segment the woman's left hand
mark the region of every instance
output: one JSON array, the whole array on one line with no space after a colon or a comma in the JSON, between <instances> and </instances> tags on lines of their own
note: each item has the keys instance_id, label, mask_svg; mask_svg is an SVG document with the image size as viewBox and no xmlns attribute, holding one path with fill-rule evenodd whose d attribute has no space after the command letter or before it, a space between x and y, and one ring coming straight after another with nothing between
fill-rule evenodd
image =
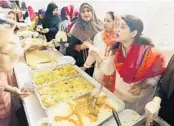
<instances>
[{"instance_id":1,"label":"woman's left hand","mask_svg":"<svg viewBox=\"0 0 174 126\"><path fill-rule=\"evenodd\" d=\"M40 32L44 33L48 33L49 31L49 29L47 28L44 29Z\"/></svg>"},{"instance_id":2,"label":"woman's left hand","mask_svg":"<svg viewBox=\"0 0 174 126\"><path fill-rule=\"evenodd\" d=\"M28 89L22 88L23 89L16 88L15 93L21 97L22 99L30 95L30 93Z\"/></svg>"},{"instance_id":3,"label":"woman's left hand","mask_svg":"<svg viewBox=\"0 0 174 126\"><path fill-rule=\"evenodd\" d=\"M75 46L75 50L79 52L81 51L81 46L82 45L78 44L76 45Z\"/></svg>"},{"instance_id":4,"label":"woman's left hand","mask_svg":"<svg viewBox=\"0 0 174 126\"><path fill-rule=\"evenodd\" d=\"M142 83L138 83L140 84L136 84L132 86L129 90L130 93L135 96L139 96L141 93L141 92L143 89Z\"/></svg>"}]
</instances>

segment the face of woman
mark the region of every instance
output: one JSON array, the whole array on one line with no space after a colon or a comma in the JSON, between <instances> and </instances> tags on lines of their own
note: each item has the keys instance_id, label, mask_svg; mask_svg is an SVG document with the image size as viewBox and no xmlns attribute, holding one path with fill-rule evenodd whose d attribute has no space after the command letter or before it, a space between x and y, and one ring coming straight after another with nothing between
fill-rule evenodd
<instances>
[{"instance_id":1,"label":"face of woman","mask_svg":"<svg viewBox=\"0 0 174 126\"><path fill-rule=\"evenodd\" d=\"M117 38L118 41L123 43L126 42L132 38L133 38L133 36L132 32L131 32L129 27L123 19L121 19L120 24L117 28L116 30L116 34Z\"/></svg>"},{"instance_id":2,"label":"face of woman","mask_svg":"<svg viewBox=\"0 0 174 126\"><path fill-rule=\"evenodd\" d=\"M14 21L16 21L16 15L11 13L12 14L8 14L8 18Z\"/></svg>"},{"instance_id":3,"label":"face of woman","mask_svg":"<svg viewBox=\"0 0 174 126\"><path fill-rule=\"evenodd\" d=\"M106 14L105 18L104 19L104 27L105 31L111 32L114 31L115 26L116 28L116 24L115 20L113 20L111 15L110 14Z\"/></svg>"},{"instance_id":4,"label":"face of woman","mask_svg":"<svg viewBox=\"0 0 174 126\"><path fill-rule=\"evenodd\" d=\"M83 20L87 22L91 20L93 15L92 16L92 11L88 8L83 8L82 13L81 11L81 16Z\"/></svg>"},{"instance_id":5,"label":"face of woman","mask_svg":"<svg viewBox=\"0 0 174 126\"><path fill-rule=\"evenodd\" d=\"M58 8L55 8L53 11L53 15L56 15L58 12Z\"/></svg>"},{"instance_id":6,"label":"face of woman","mask_svg":"<svg viewBox=\"0 0 174 126\"><path fill-rule=\"evenodd\" d=\"M14 35L12 31L8 31L8 32L3 33L3 39L0 38L0 41L3 43L9 43L7 44L1 45L0 52L0 59L1 63L0 67L0 71L4 71L5 72L13 69L13 68L15 64L18 60L21 55L23 54L23 50L20 44L19 38L15 35Z\"/></svg>"},{"instance_id":7,"label":"face of woman","mask_svg":"<svg viewBox=\"0 0 174 126\"><path fill-rule=\"evenodd\" d=\"M43 15L41 14L39 14L39 18L42 19L43 19Z\"/></svg>"}]
</instances>

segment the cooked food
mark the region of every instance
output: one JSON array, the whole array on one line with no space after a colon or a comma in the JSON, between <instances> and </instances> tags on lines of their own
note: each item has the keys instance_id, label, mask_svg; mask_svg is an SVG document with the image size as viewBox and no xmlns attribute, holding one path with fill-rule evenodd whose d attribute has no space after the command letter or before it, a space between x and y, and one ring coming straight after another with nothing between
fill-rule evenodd
<instances>
[{"instance_id":1,"label":"cooked food","mask_svg":"<svg viewBox=\"0 0 174 126\"><path fill-rule=\"evenodd\" d=\"M41 126L49 126L49 123L42 123Z\"/></svg>"},{"instance_id":2,"label":"cooked food","mask_svg":"<svg viewBox=\"0 0 174 126\"><path fill-rule=\"evenodd\" d=\"M64 78L68 77L78 74L78 72L70 65L65 65L63 66L55 68L57 69L51 70L44 70L33 74L33 79L36 85L42 85L46 83L48 83L59 80L66 79Z\"/></svg>"},{"instance_id":3,"label":"cooked food","mask_svg":"<svg viewBox=\"0 0 174 126\"><path fill-rule=\"evenodd\" d=\"M59 122L61 125L69 123L69 126L81 126L98 125L97 122L101 122L108 118L112 113L112 109L119 111L119 106L116 104L110 99L102 92L102 94L100 95L94 108L91 107L91 101L93 100L94 96L92 93L88 93L77 98L71 101L68 101L67 103L70 107L71 108L71 112L69 115L65 116L57 115L54 117L54 121L59 125Z\"/></svg>"},{"instance_id":4,"label":"cooked food","mask_svg":"<svg viewBox=\"0 0 174 126\"><path fill-rule=\"evenodd\" d=\"M39 88L38 91L42 102L45 107L49 107L53 106L60 101L69 99L70 98L74 96L76 96L82 93L83 93L87 92L93 89L94 87L89 81L82 77L79 76L74 78L66 80L56 83L46 86Z\"/></svg>"}]
</instances>

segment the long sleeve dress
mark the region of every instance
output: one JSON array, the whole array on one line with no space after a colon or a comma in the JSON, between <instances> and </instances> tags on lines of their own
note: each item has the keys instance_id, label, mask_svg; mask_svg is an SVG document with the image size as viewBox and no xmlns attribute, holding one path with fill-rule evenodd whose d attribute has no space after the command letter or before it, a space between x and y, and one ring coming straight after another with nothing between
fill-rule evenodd
<instances>
[{"instance_id":1,"label":"long sleeve dress","mask_svg":"<svg viewBox=\"0 0 174 126\"><path fill-rule=\"evenodd\" d=\"M84 64L88 55L88 49L82 50L79 52L74 49L75 47L75 45L82 44L81 41L76 38L77 37L71 36L69 39L70 43L69 48L68 46L66 54L72 56L76 61L76 65L80 67L83 67ZM86 70L86 71L91 77L93 74L94 67L92 67L87 69Z\"/></svg>"},{"instance_id":2,"label":"long sleeve dress","mask_svg":"<svg viewBox=\"0 0 174 126\"><path fill-rule=\"evenodd\" d=\"M161 74L159 74L155 76L146 78L145 81L150 82L151 87L150 85L148 88L142 90L139 96L135 96L129 92L129 90L132 86L140 83L142 81L138 81L130 82L129 83L124 80L125 79L124 76L120 75L120 74L118 71L118 66L122 64L122 63L117 66L117 68L116 69L115 61L114 59L116 58L115 55L111 55L106 59L103 68L102 66L102 71L107 75L113 75L111 74L115 73L115 89L114 94L116 95L125 102L126 106L126 108L131 109L139 113L140 114L144 114L144 108L147 102L151 101L153 97L154 93L154 88L156 85L161 76ZM122 47L123 56L126 58L127 54L124 51ZM133 72L127 70L127 74ZM161 69L162 69L159 64L159 67L157 71ZM154 52L150 50L149 54L151 55L150 52ZM161 66L163 64L162 60L161 62ZM146 67L145 70L147 70ZM135 73L138 74L138 73L139 72ZM140 76L139 74L138 76ZM153 56L153 53L152 54Z\"/></svg>"},{"instance_id":3,"label":"long sleeve dress","mask_svg":"<svg viewBox=\"0 0 174 126\"><path fill-rule=\"evenodd\" d=\"M166 69L166 70L160 80L159 79L158 85L155 92L155 96L157 96L161 98L162 99L161 106L159 113L159 116L162 118L172 126L174 125L174 55L173 55Z\"/></svg>"},{"instance_id":4,"label":"long sleeve dress","mask_svg":"<svg viewBox=\"0 0 174 126\"><path fill-rule=\"evenodd\" d=\"M85 63L84 65L86 68L90 68L92 65L93 64L96 62L95 66L94 67L94 71L93 75L94 79L96 79L99 83L103 83L103 76L104 74L101 70L102 67L104 62L99 63L95 57L89 53ZM101 58L104 58L105 52L107 48L107 46L103 39L102 38L102 33L103 31L100 32L95 35L93 43L94 49L95 47L98 52Z\"/></svg>"}]
</instances>

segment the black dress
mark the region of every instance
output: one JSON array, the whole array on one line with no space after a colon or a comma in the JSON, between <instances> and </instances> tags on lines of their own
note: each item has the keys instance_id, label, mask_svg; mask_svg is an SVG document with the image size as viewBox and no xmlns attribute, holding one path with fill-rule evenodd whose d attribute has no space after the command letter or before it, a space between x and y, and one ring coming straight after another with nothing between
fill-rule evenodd
<instances>
[{"instance_id":1,"label":"black dress","mask_svg":"<svg viewBox=\"0 0 174 126\"><path fill-rule=\"evenodd\" d=\"M161 104L161 108L159 112L159 116L162 118L168 123L172 126L174 126L174 55L173 55L166 69L166 70L161 78L157 87L155 96L159 96L162 100Z\"/></svg>"},{"instance_id":2,"label":"black dress","mask_svg":"<svg viewBox=\"0 0 174 126\"><path fill-rule=\"evenodd\" d=\"M88 49L83 50L79 52L75 50L75 45L80 44L82 44L81 41L76 38L77 37L71 36L68 41L69 41L69 46L66 51L66 54L73 57L76 61L76 65L79 67L83 67L84 64L88 55ZM85 73L86 72L91 76L93 75L94 69L94 63L91 68L86 69Z\"/></svg>"}]
</instances>

